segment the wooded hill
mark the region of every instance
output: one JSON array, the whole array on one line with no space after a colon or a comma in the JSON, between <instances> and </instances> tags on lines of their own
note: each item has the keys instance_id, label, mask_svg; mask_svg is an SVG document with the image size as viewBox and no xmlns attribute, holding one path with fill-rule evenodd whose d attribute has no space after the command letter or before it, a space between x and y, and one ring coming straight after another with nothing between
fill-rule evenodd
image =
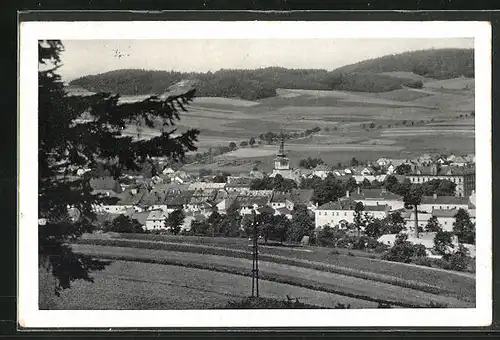
<instances>
[{"instance_id":1,"label":"wooded hill","mask_svg":"<svg viewBox=\"0 0 500 340\"><path fill-rule=\"evenodd\" d=\"M399 89L405 86L417 88L422 87L422 80L412 77L396 76L382 72L411 72L423 77L439 79L448 79L463 76L474 77L474 57L472 49L439 49L410 52L373 59L342 67L333 71L318 69L288 69L280 67L270 67L251 70L242 70L222 69L216 72L196 73L134 69L123 69L100 74L81 77L70 82L71 86L79 86L90 91L97 92L103 91L125 95L163 93L169 86L183 80L194 81L198 96L234 97L251 100L275 96L277 88L320 90L335 90L365 92L383 92Z\"/></svg>"}]
</instances>

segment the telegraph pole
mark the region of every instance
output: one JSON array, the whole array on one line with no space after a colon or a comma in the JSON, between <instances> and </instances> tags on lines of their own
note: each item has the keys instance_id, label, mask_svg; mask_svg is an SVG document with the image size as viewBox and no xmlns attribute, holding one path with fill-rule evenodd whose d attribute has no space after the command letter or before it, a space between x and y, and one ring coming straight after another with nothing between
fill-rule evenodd
<instances>
[{"instance_id":1,"label":"telegraph pole","mask_svg":"<svg viewBox=\"0 0 500 340\"><path fill-rule=\"evenodd\" d=\"M253 241L252 264L252 297L257 296L255 297L259 297L259 281L258 283L259 278L258 271L259 273L258 264L258 239L257 224L256 220L255 211L252 211L253 219L253 226L254 236Z\"/></svg>"}]
</instances>

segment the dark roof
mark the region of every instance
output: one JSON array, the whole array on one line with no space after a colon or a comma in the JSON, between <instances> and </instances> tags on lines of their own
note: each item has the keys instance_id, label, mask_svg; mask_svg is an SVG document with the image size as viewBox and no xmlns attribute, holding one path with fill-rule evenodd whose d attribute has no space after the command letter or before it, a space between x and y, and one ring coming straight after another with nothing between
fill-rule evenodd
<instances>
[{"instance_id":1,"label":"dark roof","mask_svg":"<svg viewBox=\"0 0 500 340\"><path fill-rule=\"evenodd\" d=\"M291 199L291 195L290 193L280 192L274 192L270 200L270 202L284 202L287 200Z\"/></svg>"},{"instance_id":2,"label":"dark roof","mask_svg":"<svg viewBox=\"0 0 500 340\"><path fill-rule=\"evenodd\" d=\"M252 196L237 196L236 201L240 206L252 206L255 204L259 206L265 206L268 202L268 198L266 197Z\"/></svg>"},{"instance_id":3,"label":"dark roof","mask_svg":"<svg viewBox=\"0 0 500 340\"><path fill-rule=\"evenodd\" d=\"M307 204L312 201L312 198L314 191L313 189L293 189L291 193L291 201L295 204Z\"/></svg>"},{"instance_id":4,"label":"dark roof","mask_svg":"<svg viewBox=\"0 0 500 340\"><path fill-rule=\"evenodd\" d=\"M452 204L461 205L468 205L469 203L468 199L466 198L454 196L438 196L435 198L432 196L423 196L422 199L421 204L445 204L454 205Z\"/></svg>"},{"instance_id":5,"label":"dark roof","mask_svg":"<svg viewBox=\"0 0 500 340\"><path fill-rule=\"evenodd\" d=\"M109 190L113 191L117 193L121 193L122 192L121 187L118 181L111 177L102 177L98 178L94 178L90 180L90 186L91 186L93 190Z\"/></svg>"},{"instance_id":6,"label":"dark roof","mask_svg":"<svg viewBox=\"0 0 500 340\"><path fill-rule=\"evenodd\" d=\"M170 205L183 205L189 203L190 200L192 196L192 191L186 191L173 195L167 195L165 198L164 202L167 206Z\"/></svg>"},{"instance_id":7,"label":"dark roof","mask_svg":"<svg viewBox=\"0 0 500 340\"><path fill-rule=\"evenodd\" d=\"M118 203L116 204L121 205L138 205L141 201L143 197L146 193L138 190L137 194L132 194L132 193L131 189L127 189L122 193L121 193L119 197L120 199Z\"/></svg>"},{"instance_id":8,"label":"dark roof","mask_svg":"<svg viewBox=\"0 0 500 340\"><path fill-rule=\"evenodd\" d=\"M285 215L288 214L292 214L292 211L286 208L287 207L283 207L276 210L281 214Z\"/></svg>"},{"instance_id":9,"label":"dark roof","mask_svg":"<svg viewBox=\"0 0 500 340\"><path fill-rule=\"evenodd\" d=\"M346 200L341 200L334 202L328 202L317 208L317 210L354 210L356 205L355 201L351 199L344 199Z\"/></svg>"},{"instance_id":10,"label":"dark roof","mask_svg":"<svg viewBox=\"0 0 500 340\"><path fill-rule=\"evenodd\" d=\"M256 210L260 213L265 213L274 214L275 211L276 210L268 206L264 206L259 208Z\"/></svg>"},{"instance_id":11,"label":"dark roof","mask_svg":"<svg viewBox=\"0 0 500 340\"><path fill-rule=\"evenodd\" d=\"M389 206L387 205L365 205L364 207L364 211L387 211L389 210Z\"/></svg>"},{"instance_id":12,"label":"dark roof","mask_svg":"<svg viewBox=\"0 0 500 340\"><path fill-rule=\"evenodd\" d=\"M150 211L146 211L142 212L137 212L133 214L132 213L131 219L135 219L137 220L143 225L145 224L148 217L150 213Z\"/></svg>"},{"instance_id":13,"label":"dark roof","mask_svg":"<svg viewBox=\"0 0 500 340\"><path fill-rule=\"evenodd\" d=\"M438 167L437 176L457 176L469 174L475 174L475 168L471 167L449 166L442 166ZM433 176L432 170L432 166L420 166L415 169L415 171L408 175L413 176L422 176L420 175Z\"/></svg>"},{"instance_id":14,"label":"dark roof","mask_svg":"<svg viewBox=\"0 0 500 340\"><path fill-rule=\"evenodd\" d=\"M432 215L438 217L453 217L457 214L457 210L455 209L435 209L432 211Z\"/></svg>"},{"instance_id":15,"label":"dark roof","mask_svg":"<svg viewBox=\"0 0 500 340\"><path fill-rule=\"evenodd\" d=\"M363 189L359 194L356 192L350 194L350 198L354 200L376 199L397 200L401 200L404 198L401 196L393 193L383 189Z\"/></svg>"}]
</instances>

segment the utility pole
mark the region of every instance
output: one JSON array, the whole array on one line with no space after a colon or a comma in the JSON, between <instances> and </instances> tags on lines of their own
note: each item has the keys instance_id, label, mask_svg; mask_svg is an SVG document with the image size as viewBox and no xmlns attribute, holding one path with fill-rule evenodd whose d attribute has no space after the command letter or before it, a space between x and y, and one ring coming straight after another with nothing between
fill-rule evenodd
<instances>
[{"instance_id":1,"label":"utility pole","mask_svg":"<svg viewBox=\"0 0 500 340\"><path fill-rule=\"evenodd\" d=\"M258 271L259 273L258 264L258 237L256 217L255 211L252 211L253 220L252 225L253 223L254 233L253 243L252 262L252 297L257 296L255 297L259 297L259 278Z\"/></svg>"}]
</instances>

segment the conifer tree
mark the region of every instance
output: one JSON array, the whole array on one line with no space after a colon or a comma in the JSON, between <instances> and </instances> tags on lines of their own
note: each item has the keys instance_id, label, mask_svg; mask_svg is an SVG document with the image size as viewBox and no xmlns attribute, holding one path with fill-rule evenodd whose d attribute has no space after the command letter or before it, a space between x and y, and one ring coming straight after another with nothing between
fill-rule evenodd
<instances>
[{"instance_id":1,"label":"conifer tree","mask_svg":"<svg viewBox=\"0 0 500 340\"><path fill-rule=\"evenodd\" d=\"M96 216L92 208L106 198L93 194L88 173L82 177L73 178L70 174L72 169L79 167L95 168L102 166L117 179L123 170L136 170L151 157L167 156L175 160L184 159L185 152L196 150L195 144L199 131L192 129L174 137L176 129L172 128L180 117L179 113L186 110L185 105L192 100L195 90L190 88L175 87L161 96L153 96L135 103L119 103L120 96L107 93L99 93L88 96L68 96L60 76L56 72L61 63L60 54L64 49L61 42L56 40L38 42L39 60L39 105L38 109L39 139L38 159L39 163L38 207L39 219L45 223L39 223L39 254L40 264L49 270L55 278L55 292L58 296L62 289L69 288L72 281L79 279L92 281L91 271L104 268L104 263L72 251L71 243L86 232L90 232L97 227ZM127 124L142 123L152 127L160 123L171 130L148 140L135 140L131 137L122 135L122 131ZM79 211L79 219L71 218L68 213L69 206Z\"/></svg>"}]
</instances>

